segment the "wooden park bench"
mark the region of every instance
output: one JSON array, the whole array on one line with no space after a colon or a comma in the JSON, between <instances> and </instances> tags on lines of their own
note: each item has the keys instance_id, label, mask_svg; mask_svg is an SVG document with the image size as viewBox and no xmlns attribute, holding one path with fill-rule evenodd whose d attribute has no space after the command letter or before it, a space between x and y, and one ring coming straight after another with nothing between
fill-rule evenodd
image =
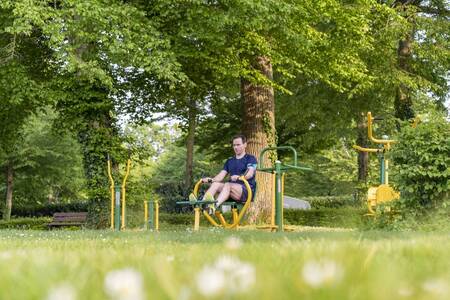
<instances>
[{"instance_id":1,"label":"wooden park bench","mask_svg":"<svg viewBox=\"0 0 450 300\"><path fill-rule=\"evenodd\" d=\"M87 212L62 212L58 213L54 213L52 222L48 224L48 226L51 230L53 227L76 226L82 226L86 225L87 219Z\"/></svg>"}]
</instances>

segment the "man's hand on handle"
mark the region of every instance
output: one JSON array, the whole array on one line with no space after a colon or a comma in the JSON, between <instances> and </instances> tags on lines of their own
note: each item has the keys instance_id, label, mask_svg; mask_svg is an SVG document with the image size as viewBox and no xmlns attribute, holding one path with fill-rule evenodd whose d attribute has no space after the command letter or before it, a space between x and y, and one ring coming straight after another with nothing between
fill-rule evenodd
<instances>
[{"instance_id":1,"label":"man's hand on handle","mask_svg":"<svg viewBox=\"0 0 450 300\"><path fill-rule=\"evenodd\" d=\"M238 175L232 175L234 176L230 176L230 180L233 182L235 182L241 177Z\"/></svg>"},{"instance_id":2,"label":"man's hand on handle","mask_svg":"<svg viewBox=\"0 0 450 300\"><path fill-rule=\"evenodd\" d=\"M207 177L206 178L202 178L202 182L205 183L212 183L213 182L213 178Z\"/></svg>"}]
</instances>

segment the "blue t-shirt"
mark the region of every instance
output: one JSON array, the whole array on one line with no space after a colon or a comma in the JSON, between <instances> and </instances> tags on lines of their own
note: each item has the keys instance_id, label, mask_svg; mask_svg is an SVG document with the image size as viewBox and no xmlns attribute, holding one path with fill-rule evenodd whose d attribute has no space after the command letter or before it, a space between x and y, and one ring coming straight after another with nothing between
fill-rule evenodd
<instances>
[{"instance_id":1,"label":"blue t-shirt","mask_svg":"<svg viewBox=\"0 0 450 300\"><path fill-rule=\"evenodd\" d=\"M254 156L249 154L245 154L242 158L238 159L236 157L232 157L227 160L223 168L230 176L237 175L241 176L246 173L248 168L252 167L256 170L257 164L257 160ZM255 172L251 178L247 180L250 186L254 192L256 184L255 178L256 172ZM236 181L243 184L241 180Z\"/></svg>"}]
</instances>

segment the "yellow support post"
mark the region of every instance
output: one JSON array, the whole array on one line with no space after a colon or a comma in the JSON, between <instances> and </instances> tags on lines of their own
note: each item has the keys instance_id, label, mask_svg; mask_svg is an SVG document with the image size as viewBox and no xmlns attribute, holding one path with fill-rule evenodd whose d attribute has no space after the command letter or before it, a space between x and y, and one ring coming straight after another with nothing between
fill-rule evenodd
<instances>
[{"instance_id":1,"label":"yellow support post","mask_svg":"<svg viewBox=\"0 0 450 300\"><path fill-rule=\"evenodd\" d=\"M232 215L233 223L237 222L238 218L238 210L235 208L233 208L232 211ZM237 228L239 225L236 226L236 227Z\"/></svg>"},{"instance_id":2,"label":"yellow support post","mask_svg":"<svg viewBox=\"0 0 450 300\"><path fill-rule=\"evenodd\" d=\"M230 225L225 219L222 214L218 211L215 212L216 217L217 217L224 228L225 228ZM236 220L233 220L233 224L235 221Z\"/></svg>"},{"instance_id":3,"label":"yellow support post","mask_svg":"<svg viewBox=\"0 0 450 300\"><path fill-rule=\"evenodd\" d=\"M111 162L108 154L107 167L108 177L110 181L110 185L111 201L111 213L110 217L111 229L115 230L114 229L114 200L115 190L114 192L115 186L114 181L112 177L111 166Z\"/></svg>"},{"instance_id":4,"label":"yellow support post","mask_svg":"<svg viewBox=\"0 0 450 300\"><path fill-rule=\"evenodd\" d=\"M221 225L219 224L205 211L203 211L203 214L208 221L214 226L218 227Z\"/></svg>"},{"instance_id":5,"label":"yellow support post","mask_svg":"<svg viewBox=\"0 0 450 300\"><path fill-rule=\"evenodd\" d=\"M123 190L121 191L122 197L122 204L121 211L122 215L121 220L121 228L122 230L125 229L125 216L126 198L126 183L129 173L130 169L131 161L129 158L127 161L126 173L123 180L121 188Z\"/></svg>"},{"instance_id":6,"label":"yellow support post","mask_svg":"<svg viewBox=\"0 0 450 300\"><path fill-rule=\"evenodd\" d=\"M195 207L194 210L195 219L194 220L194 231L198 231L199 230L200 220L200 209L199 207Z\"/></svg>"},{"instance_id":7,"label":"yellow support post","mask_svg":"<svg viewBox=\"0 0 450 300\"><path fill-rule=\"evenodd\" d=\"M154 213L155 218L154 222L155 226L155 230L158 231L159 231L159 202L157 201L156 200L154 204L155 210L155 215Z\"/></svg>"}]
</instances>

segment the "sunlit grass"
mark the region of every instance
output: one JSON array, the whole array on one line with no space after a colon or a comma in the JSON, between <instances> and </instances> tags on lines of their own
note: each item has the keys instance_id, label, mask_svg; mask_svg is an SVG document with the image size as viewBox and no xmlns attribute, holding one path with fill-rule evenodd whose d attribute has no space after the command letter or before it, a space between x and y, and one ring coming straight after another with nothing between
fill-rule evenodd
<instances>
[{"instance_id":1,"label":"sunlit grass","mask_svg":"<svg viewBox=\"0 0 450 300\"><path fill-rule=\"evenodd\" d=\"M126 295L146 299L201 299L205 298L248 299L447 299L450 292L450 232L424 233L396 233L306 229L300 232L286 233L272 233L249 230L229 231L206 229L196 233L185 227L180 227L176 230L157 233L141 231L118 232L100 231L29 231L7 230L0 231L0 299L107 299L115 296L119 299L129 299Z\"/></svg>"}]
</instances>

